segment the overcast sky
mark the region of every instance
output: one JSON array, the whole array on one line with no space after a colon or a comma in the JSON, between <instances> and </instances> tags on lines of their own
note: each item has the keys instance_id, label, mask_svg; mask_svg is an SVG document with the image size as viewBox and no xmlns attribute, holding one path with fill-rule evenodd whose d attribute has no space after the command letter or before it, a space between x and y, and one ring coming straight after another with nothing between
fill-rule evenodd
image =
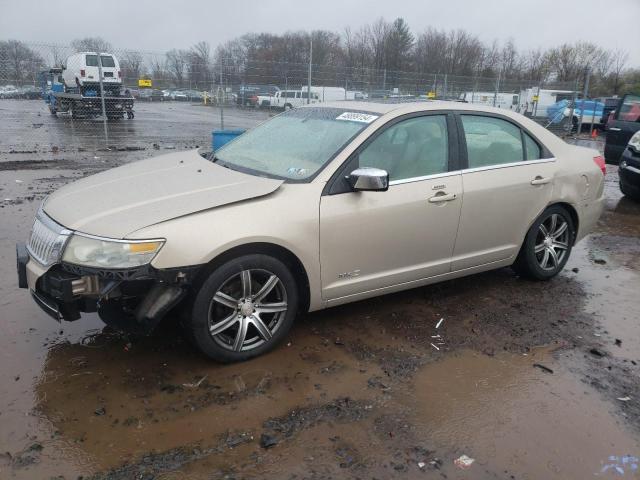
<instances>
[{"instance_id":1,"label":"overcast sky","mask_svg":"<svg viewBox=\"0 0 640 480\"><path fill-rule=\"evenodd\" d=\"M262 32L281 33L288 30L324 29L341 32L347 25L355 29L380 17L390 20L400 16L406 19L415 35L429 26L447 29L461 28L478 35L484 41L514 39L520 50L552 46L565 42L590 41L608 49L622 48L628 51L630 66L640 67L640 0L337 0L261 0L221 1L209 0L184 0L172 3L156 0L110 0L84 1L0 0L0 38L65 45L75 38L87 36L101 36L119 48L157 52L177 48L186 48L201 40L208 41L213 46L248 32Z\"/></svg>"}]
</instances>

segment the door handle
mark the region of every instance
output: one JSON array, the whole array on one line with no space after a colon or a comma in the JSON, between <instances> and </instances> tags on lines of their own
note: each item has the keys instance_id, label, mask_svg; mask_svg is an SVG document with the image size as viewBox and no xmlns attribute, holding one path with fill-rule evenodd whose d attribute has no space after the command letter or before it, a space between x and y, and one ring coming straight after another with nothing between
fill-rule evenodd
<instances>
[{"instance_id":1,"label":"door handle","mask_svg":"<svg viewBox=\"0 0 640 480\"><path fill-rule=\"evenodd\" d=\"M437 203L451 201L455 200L457 198L456 194L447 194L441 191L435 195L427 200L431 203Z\"/></svg>"},{"instance_id":2,"label":"door handle","mask_svg":"<svg viewBox=\"0 0 640 480\"><path fill-rule=\"evenodd\" d=\"M621 128L613 127L608 127L608 129L607 130L615 132L617 132L621 131Z\"/></svg>"},{"instance_id":3,"label":"door handle","mask_svg":"<svg viewBox=\"0 0 640 480\"><path fill-rule=\"evenodd\" d=\"M548 184L551 180L551 178L550 177L544 178L540 176L536 176L535 179L531 180L531 185L541 185Z\"/></svg>"}]
</instances>

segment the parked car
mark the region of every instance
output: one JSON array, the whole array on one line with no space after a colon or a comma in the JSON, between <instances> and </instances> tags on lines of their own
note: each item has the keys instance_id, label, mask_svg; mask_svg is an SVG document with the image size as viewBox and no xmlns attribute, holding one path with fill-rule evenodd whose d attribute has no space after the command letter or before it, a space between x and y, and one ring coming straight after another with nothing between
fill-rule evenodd
<instances>
[{"instance_id":1,"label":"parked car","mask_svg":"<svg viewBox=\"0 0 640 480\"><path fill-rule=\"evenodd\" d=\"M164 101L164 96L162 90L146 88L144 89L140 89L138 93L138 97L140 100L153 101Z\"/></svg>"},{"instance_id":2,"label":"parked car","mask_svg":"<svg viewBox=\"0 0 640 480\"><path fill-rule=\"evenodd\" d=\"M40 99L42 96L42 92L41 88L31 85L27 86L24 86L17 89L17 98L33 100L34 99Z\"/></svg>"},{"instance_id":3,"label":"parked car","mask_svg":"<svg viewBox=\"0 0 640 480\"><path fill-rule=\"evenodd\" d=\"M297 108L276 116L225 145L212 156L193 150L135 162L66 185L46 198L36 216L28 245L17 246L19 286L29 289L37 304L57 319L75 320L85 311L96 311L106 323L134 330L153 328L169 310L180 309L187 334L205 355L224 362L244 360L265 353L286 337L298 312L311 311L511 265L522 275L546 281L563 270L574 244L591 231L603 210L604 162L597 150L567 144L538 124L512 111L461 103L421 102L398 104L335 102Z\"/></svg>"},{"instance_id":4,"label":"parked car","mask_svg":"<svg viewBox=\"0 0 640 480\"><path fill-rule=\"evenodd\" d=\"M236 104L240 106L249 106L254 107L257 105L258 97L259 95L268 96L272 96L281 89L274 85L241 85L235 97Z\"/></svg>"},{"instance_id":5,"label":"parked car","mask_svg":"<svg viewBox=\"0 0 640 480\"><path fill-rule=\"evenodd\" d=\"M4 99L8 99L17 98L17 97L19 93L18 89L16 87L12 85L6 85L1 87L0 88L0 98Z\"/></svg>"},{"instance_id":6,"label":"parked car","mask_svg":"<svg viewBox=\"0 0 640 480\"><path fill-rule=\"evenodd\" d=\"M618 164L621 156L628 144L631 138L640 128L640 95L628 94L623 97L615 114L613 119L609 121L606 133L604 155L607 163L612 164Z\"/></svg>"},{"instance_id":7,"label":"parked car","mask_svg":"<svg viewBox=\"0 0 640 480\"><path fill-rule=\"evenodd\" d=\"M173 90L170 95L171 99L171 100L180 101L187 101L189 100L189 96L187 94L185 90Z\"/></svg>"},{"instance_id":8,"label":"parked car","mask_svg":"<svg viewBox=\"0 0 640 480\"><path fill-rule=\"evenodd\" d=\"M636 201L640 201L640 129L631 138L627 146L623 152L620 160L618 172L619 176L619 185L621 190L624 195Z\"/></svg>"}]
</instances>

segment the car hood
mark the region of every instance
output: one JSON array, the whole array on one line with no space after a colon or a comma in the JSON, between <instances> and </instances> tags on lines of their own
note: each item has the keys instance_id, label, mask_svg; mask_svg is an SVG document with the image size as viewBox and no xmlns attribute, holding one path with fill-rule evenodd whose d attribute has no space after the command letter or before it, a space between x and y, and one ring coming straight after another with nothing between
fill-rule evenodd
<instances>
[{"instance_id":1,"label":"car hood","mask_svg":"<svg viewBox=\"0 0 640 480\"><path fill-rule=\"evenodd\" d=\"M43 207L45 213L66 228L100 236L115 238L123 238L137 230L161 222L200 211L270 194L279 188L283 181L255 176L232 170L213 163L201 157L196 150L185 152L178 152L132 163L94 175L64 186L48 197Z\"/></svg>"}]
</instances>

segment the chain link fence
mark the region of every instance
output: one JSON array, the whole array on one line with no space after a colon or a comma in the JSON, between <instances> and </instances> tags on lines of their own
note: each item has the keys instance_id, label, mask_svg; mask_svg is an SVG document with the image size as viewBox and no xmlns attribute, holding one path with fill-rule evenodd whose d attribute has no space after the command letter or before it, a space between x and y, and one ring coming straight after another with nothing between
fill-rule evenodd
<instances>
[{"instance_id":1,"label":"chain link fence","mask_svg":"<svg viewBox=\"0 0 640 480\"><path fill-rule=\"evenodd\" d=\"M96 53L79 53L70 47L15 42L15 48L0 49L0 152L26 152L42 149L106 149L188 148L210 144L212 130L230 128L251 128L279 111L310 103L340 100L356 101L411 101L446 100L480 104L521 112L560 134L575 132L574 111L576 101L583 93L585 78L542 83L536 80L496 77L459 76L428 72L345 68L341 66L283 62L271 59L255 60L239 64L221 59L213 61L208 53L174 51L159 53L124 50ZM589 122L599 127L603 113L596 108Z\"/></svg>"}]
</instances>

